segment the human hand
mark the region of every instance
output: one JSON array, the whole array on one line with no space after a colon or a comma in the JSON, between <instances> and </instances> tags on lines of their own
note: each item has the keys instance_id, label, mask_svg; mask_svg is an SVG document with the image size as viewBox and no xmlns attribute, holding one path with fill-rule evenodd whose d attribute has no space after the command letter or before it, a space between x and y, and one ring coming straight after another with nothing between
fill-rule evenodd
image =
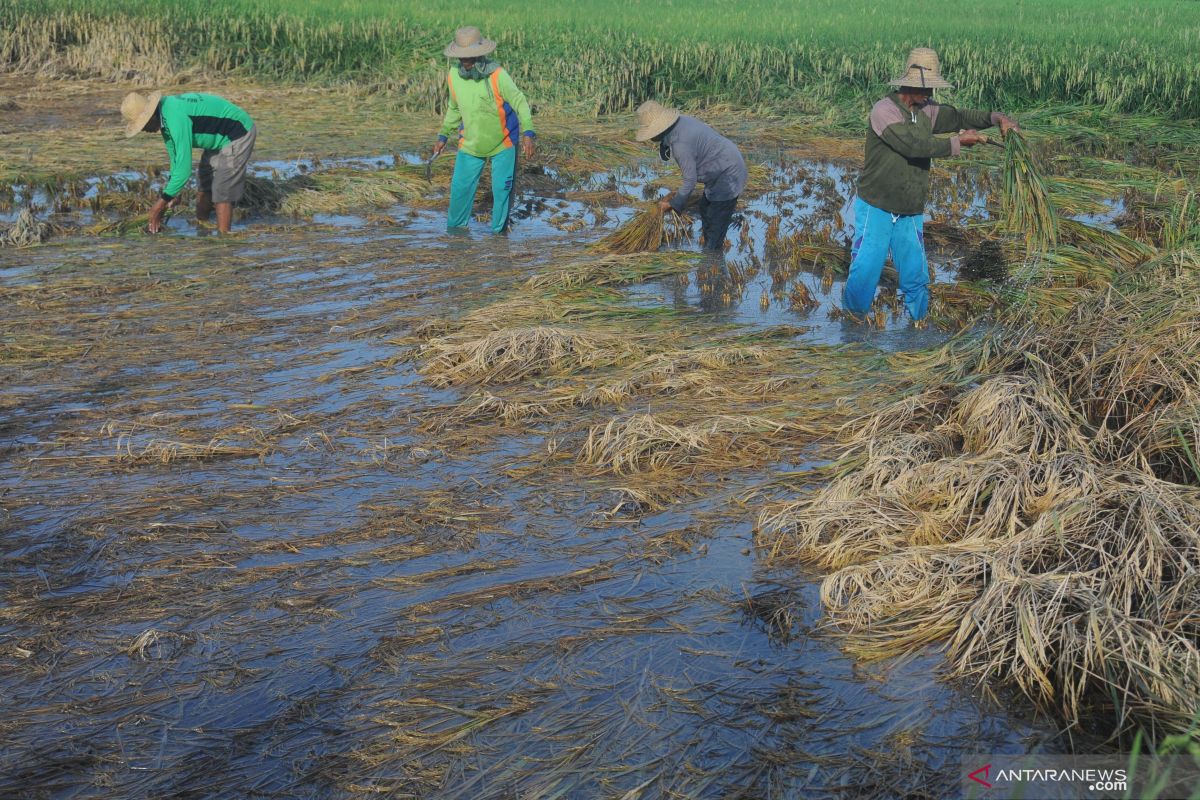
<instances>
[{"instance_id":1,"label":"human hand","mask_svg":"<svg viewBox=\"0 0 1200 800\"><path fill-rule=\"evenodd\" d=\"M1016 121L1002 114L999 120L999 125L1002 138L1006 137L1009 131L1012 130L1020 131L1020 126Z\"/></svg>"},{"instance_id":2,"label":"human hand","mask_svg":"<svg viewBox=\"0 0 1200 800\"><path fill-rule=\"evenodd\" d=\"M522 139L522 156L527 159L532 159L535 153L535 145L534 138L530 136L524 136Z\"/></svg>"},{"instance_id":3,"label":"human hand","mask_svg":"<svg viewBox=\"0 0 1200 800\"><path fill-rule=\"evenodd\" d=\"M980 134L975 130L971 129L960 132L959 137L959 142L962 147L969 147L986 142L986 138Z\"/></svg>"},{"instance_id":4,"label":"human hand","mask_svg":"<svg viewBox=\"0 0 1200 800\"><path fill-rule=\"evenodd\" d=\"M440 155L444 150L446 146L446 141L440 140L440 139L434 144L432 152L432 157L436 157Z\"/></svg>"},{"instance_id":5,"label":"human hand","mask_svg":"<svg viewBox=\"0 0 1200 800\"><path fill-rule=\"evenodd\" d=\"M164 228L163 215L164 211L168 206L168 201L161 198L159 198L150 209L147 227L148 231L153 234L159 233ZM171 200L178 200L178 195Z\"/></svg>"},{"instance_id":6,"label":"human hand","mask_svg":"<svg viewBox=\"0 0 1200 800\"><path fill-rule=\"evenodd\" d=\"M670 196L662 199L658 202L658 208L661 213L665 213L673 208L670 201Z\"/></svg>"}]
</instances>

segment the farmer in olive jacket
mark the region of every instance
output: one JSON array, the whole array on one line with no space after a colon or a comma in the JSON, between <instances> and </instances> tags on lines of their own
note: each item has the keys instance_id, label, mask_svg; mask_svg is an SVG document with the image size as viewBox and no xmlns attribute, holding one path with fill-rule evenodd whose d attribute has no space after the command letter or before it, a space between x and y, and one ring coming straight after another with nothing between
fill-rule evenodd
<instances>
[{"instance_id":1,"label":"farmer in olive jacket","mask_svg":"<svg viewBox=\"0 0 1200 800\"><path fill-rule=\"evenodd\" d=\"M169 155L170 177L160 197L150 210L149 230L156 234L162 228L164 211L178 202L178 196L191 176L193 148L203 149L198 172L197 219L208 220L215 205L219 233L230 233L233 205L244 195L246 170L253 152L257 131L253 120L243 109L223 98L212 94L190 93L165 97L157 91L147 96L132 91L122 101L121 112L126 122L125 135L132 138L140 132L161 133Z\"/></svg>"},{"instance_id":2,"label":"farmer in olive jacket","mask_svg":"<svg viewBox=\"0 0 1200 800\"><path fill-rule=\"evenodd\" d=\"M469 219L477 186L485 164L491 161L493 204L491 227L496 234L506 231L509 221L517 163L516 143L520 140L523 155L528 159L534 155L534 133L529 103L507 72L488 57L496 48L496 42L483 38L478 28L465 26L456 32L455 40L444 49L445 56L459 59L459 65L448 72L447 79L449 102L433 153L434 157L441 153L451 135L459 134L458 148L450 194L448 228L464 227Z\"/></svg>"},{"instance_id":3,"label":"farmer in olive jacket","mask_svg":"<svg viewBox=\"0 0 1200 800\"><path fill-rule=\"evenodd\" d=\"M929 173L932 158L958 155L960 149L986 141L976 130L999 124L1003 136L1017 124L999 112L961 110L932 102L933 89L953 87L941 77L937 52L927 48L916 48L910 52L904 74L890 83L899 90L878 101L870 113L866 140L864 169L860 177L854 209L854 235L850 270L843 292L843 307L855 315L866 315L872 305L884 262L890 250L908 311L915 322L925 319L929 305L928 272L923 241L923 215L928 193ZM957 134L949 137L936 137L941 133Z\"/></svg>"}]
</instances>

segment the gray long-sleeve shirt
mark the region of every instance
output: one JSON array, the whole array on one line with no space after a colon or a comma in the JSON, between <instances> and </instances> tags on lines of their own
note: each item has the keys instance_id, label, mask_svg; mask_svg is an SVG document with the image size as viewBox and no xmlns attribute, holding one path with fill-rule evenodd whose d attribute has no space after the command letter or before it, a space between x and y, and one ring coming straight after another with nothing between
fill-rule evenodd
<instances>
[{"instance_id":1,"label":"gray long-sleeve shirt","mask_svg":"<svg viewBox=\"0 0 1200 800\"><path fill-rule=\"evenodd\" d=\"M695 188L697 182L703 183L705 195L711 201L733 200L743 192L747 181L747 168L743 157L735 144L701 121L682 114L665 138L682 173L683 181L671 204L676 211L682 211Z\"/></svg>"}]
</instances>

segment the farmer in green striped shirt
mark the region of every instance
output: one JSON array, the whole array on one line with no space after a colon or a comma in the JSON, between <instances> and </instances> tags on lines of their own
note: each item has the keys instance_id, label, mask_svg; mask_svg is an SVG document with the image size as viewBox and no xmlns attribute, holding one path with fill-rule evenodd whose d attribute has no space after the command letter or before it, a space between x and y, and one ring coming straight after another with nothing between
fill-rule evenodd
<instances>
[{"instance_id":1,"label":"farmer in green striped shirt","mask_svg":"<svg viewBox=\"0 0 1200 800\"><path fill-rule=\"evenodd\" d=\"M165 97L156 92L146 96L135 92L126 95L120 110L126 122L125 135L130 138L140 132L161 133L170 158L170 176L161 196L151 208L148 228L154 234L162 229L164 210L177 204L178 197L191 175L193 149L203 149L199 167L196 211L198 220L208 221L215 205L218 232L229 233L232 220L232 206L244 195L246 170L252 154L256 137L256 128L250 116L241 108L219 96L200 93L189 93Z\"/></svg>"},{"instance_id":2,"label":"farmer in green striped shirt","mask_svg":"<svg viewBox=\"0 0 1200 800\"><path fill-rule=\"evenodd\" d=\"M495 49L497 43L483 38L478 28L465 27L458 30L454 41L445 48L445 56L459 59L459 65L449 71L447 78L449 101L442 127L433 150L434 158L441 153L451 135L459 134L458 147L450 194L448 228L465 226L470 216L477 185L485 164L491 162L493 199L492 230L499 235L508 228L517 165L517 144L519 140L523 157L532 158L535 148L531 111L528 101L507 72L488 57Z\"/></svg>"}]
</instances>

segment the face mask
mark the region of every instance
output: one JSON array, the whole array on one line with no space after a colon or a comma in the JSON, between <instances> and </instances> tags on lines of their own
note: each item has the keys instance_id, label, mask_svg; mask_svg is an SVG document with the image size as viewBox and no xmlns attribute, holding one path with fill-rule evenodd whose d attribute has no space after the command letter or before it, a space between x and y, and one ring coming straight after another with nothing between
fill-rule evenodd
<instances>
[{"instance_id":1,"label":"face mask","mask_svg":"<svg viewBox=\"0 0 1200 800\"><path fill-rule=\"evenodd\" d=\"M659 154L662 161L669 162L672 157L672 151L670 146L664 138L664 139L659 142Z\"/></svg>"},{"instance_id":2,"label":"face mask","mask_svg":"<svg viewBox=\"0 0 1200 800\"><path fill-rule=\"evenodd\" d=\"M496 69L496 65L490 59L484 58L479 58L470 69L464 69L460 64L459 69L459 73L462 78L468 80L482 80L488 77Z\"/></svg>"}]
</instances>

